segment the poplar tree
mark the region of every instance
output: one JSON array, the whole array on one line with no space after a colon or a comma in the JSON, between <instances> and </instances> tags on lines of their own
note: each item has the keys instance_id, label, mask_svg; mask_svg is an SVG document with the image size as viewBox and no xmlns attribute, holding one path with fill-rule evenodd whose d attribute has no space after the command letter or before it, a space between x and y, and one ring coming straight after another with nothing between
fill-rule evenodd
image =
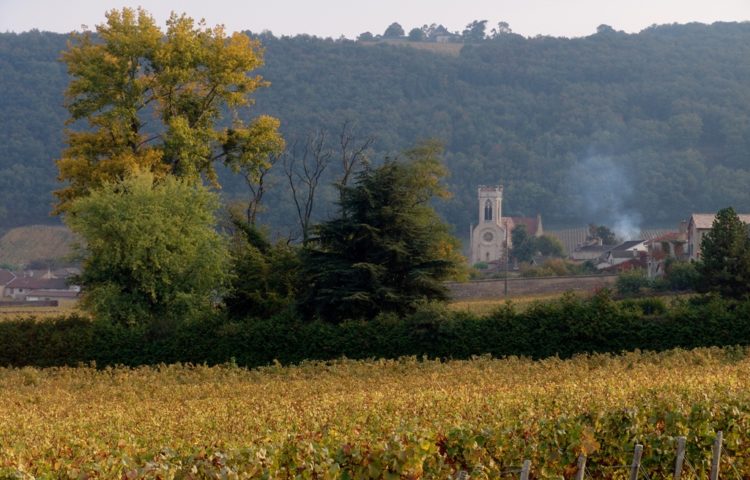
<instances>
[{"instance_id":1,"label":"poplar tree","mask_svg":"<svg viewBox=\"0 0 750 480\"><path fill-rule=\"evenodd\" d=\"M57 214L66 211L72 201L109 182L120 180L135 172L151 172L157 181L171 174L197 184L204 178L218 187L214 163L221 161L236 171L251 172L264 164L269 153L281 151L284 143L278 132L279 120L263 115L248 121L242 118L246 113L243 109L252 103L250 93L269 84L260 77L248 73L262 65L262 50L259 42L241 33L226 34L222 25L211 28L184 15L171 14L163 32L146 11L126 8L107 12L105 23L96 27L96 32L88 31L74 35L62 57L72 78L66 93L66 105L70 115L68 123L77 128L66 132L67 147L58 161L59 179L68 184L54 194L58 197Z\"/></svg>"}]
</instances>

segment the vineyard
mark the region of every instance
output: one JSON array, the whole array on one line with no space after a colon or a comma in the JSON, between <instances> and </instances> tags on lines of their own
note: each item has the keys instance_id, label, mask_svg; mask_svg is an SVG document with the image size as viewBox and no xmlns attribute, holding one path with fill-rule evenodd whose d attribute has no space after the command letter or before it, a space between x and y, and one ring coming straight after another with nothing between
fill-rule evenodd
<instances>
[{"instance_id":1,"label":"vineyard","mask_svg":"<svg viewBox=\"0 0 750 480\"><path fill-rule=\"evenodd\" d=\"M672 478L677 437L686 437L684 478L707 477L712 461L711 447L719 430L723 431L722 478L749 478L750 470L750 350L731 348L625 354L621 356L596 355L538 361L513 358L500 360L483 357L465 361L401 360L313 362L288 367L277 365L251 370L229 364L218 367L175 365L135 368L0 368L0 478L136 478L405 479L466 477L472 479L518 478L518 466L530 460L529 478L574 478L580 454L587 456L586 478L627 478L635 444L643 444L640 479Z\"/></svg>"}]
</instances>

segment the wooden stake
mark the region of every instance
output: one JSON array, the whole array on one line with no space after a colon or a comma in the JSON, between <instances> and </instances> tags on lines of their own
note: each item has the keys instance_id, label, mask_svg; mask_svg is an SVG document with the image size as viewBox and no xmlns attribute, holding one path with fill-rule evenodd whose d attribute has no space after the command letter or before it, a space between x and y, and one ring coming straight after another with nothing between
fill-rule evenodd
<instances>
[{"instance_id":1,"label":"wooden stake","mask_svg":"<svg viewBox=\"0 0 750 480\"><path fill-rule=\"evenodd\" d=\"M587 458L585 454L580 454L578 458L577 471L575 476L575 480L584 480L586 462Z\"/></svg>"},{"instance_id":2,"label":"wooden stake","mask_svg":"<svg viewBox=\"0 0 750 480\"><path fill-rule=\"evenodd\" d=\"M531 461L529 460L525 460L522 467L520 478L520 480L528 480L531 463Z\"/></svg>"},{"instance_id":3,"label":"wooden stake","mask_svg":"<svg viewBox=\"0 0 750 480\"><path fill-rule=\"evenodd\" d=\"M630 480L637 480L640 466L643 449L643 447L640 443L635 445L633 461L631 467Z\"/></svg>"},{"instance_id":4,"label":"wooden stake","mask_svg":"<svg viewBox=\"0 0 750 480\"><path fill-rule=\"evenodd\" d=\"M680 480L682 472L685 457L686 441L686 437L682 436L677 438L677 452L675 465L674 476L674 480Z\"/></svg>"},{"instance_id":5,"label":"wooden stake","mask_svg":"<svg viewBox=\"0 0 750 480\"><path fill-rule=\"evenodd\" d=\"M723 437L723 432L718 430L716 437L712 450L713 452L711 468L710 476L710 480L718 480L719 476L719 469L720 459Z\"/></svg>"}]
</instances>

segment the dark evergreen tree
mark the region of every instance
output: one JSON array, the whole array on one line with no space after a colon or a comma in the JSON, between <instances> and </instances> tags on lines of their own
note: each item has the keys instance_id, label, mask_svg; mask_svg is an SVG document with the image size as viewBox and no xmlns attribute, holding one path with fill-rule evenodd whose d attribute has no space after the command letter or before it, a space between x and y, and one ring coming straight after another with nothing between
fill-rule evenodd
<instances>
[{"instance_id":1,"label":"dark evergreen tree","mask_svg":"<svg viewBox=\"0 0 750 480\"><path fill-rule=\"evenodd\" d=\"M381 166L360 171L353 186L341 186L340 216L318 226L303 258L303 282L308 288L302 299L302 309L312 316L335 322L347 319L371 319L380 312L407 313L419 302L426 300L445 300L447 291L441 282L457 272L463 260L458 253L457 242L449 233L448 227L437 215L431 204L434 198L448 195L440 182L446 171L439 159L441 148L432 142L406 152L404 161L389 159Z\"/></svg>"},{"instance_id":2,"label":"dark evergreen tree","mask_svg":"<svg viewBox=\"0 0 750 480\"><path fill-rule=\"evenodd\" d=\"M535 238L529 235L525 225L518 225L512 230L511 234L512 248L511 253L512 257L521 262L530 262L533 256L536 252Z\"/></svg>"},{"instance_id":3,"label":"dark evergreen tree","mask_svg":"<svg viewBox=\"0 0 750 480\"><path fill-rule=\"evenodd\" d=\"M718 212L711 229L705 236L701 243L701 259L697 266L701 277L698 287L702 291L715 291L726 297L738 298L747 296L750 291L750 240L748 236L748 226L742 222L732 207L727 207Z\"/></svg>"},{"instance_id":4,"label":"dark evergreen tree","mask_svg":"<svg viewBox=\"0 0 750 480\"><path fill-rule=\"evenodd\" d=\"M243 219L241 215L233 214L231 221L234 230L230 249L232 274L229 291L223 300L230 314L237 317L250 317L267 318L284 310L295 303L297 277L300 265L298 249L284 242L273 244L268 241L264 232L254 225Z\"/></svg>"}]
</instances>

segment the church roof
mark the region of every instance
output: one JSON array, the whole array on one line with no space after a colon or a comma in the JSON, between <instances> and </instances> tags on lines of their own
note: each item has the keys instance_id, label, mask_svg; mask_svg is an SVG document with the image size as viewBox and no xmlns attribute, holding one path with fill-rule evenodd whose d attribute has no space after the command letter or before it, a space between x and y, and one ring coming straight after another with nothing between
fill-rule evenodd
<instances>
[{"instance_id":1,"label":"church roof","mask_svg":"<svg viewBox=\"0 0 750 480\"><path fill-rule=\"evenodd\" d=\"M541 217L503 217L503 223L506 224L511 231L516 227L522 225L526 226L526 230L529 235L534 236L541 235Z\"/></svg>"}]
</instances>

